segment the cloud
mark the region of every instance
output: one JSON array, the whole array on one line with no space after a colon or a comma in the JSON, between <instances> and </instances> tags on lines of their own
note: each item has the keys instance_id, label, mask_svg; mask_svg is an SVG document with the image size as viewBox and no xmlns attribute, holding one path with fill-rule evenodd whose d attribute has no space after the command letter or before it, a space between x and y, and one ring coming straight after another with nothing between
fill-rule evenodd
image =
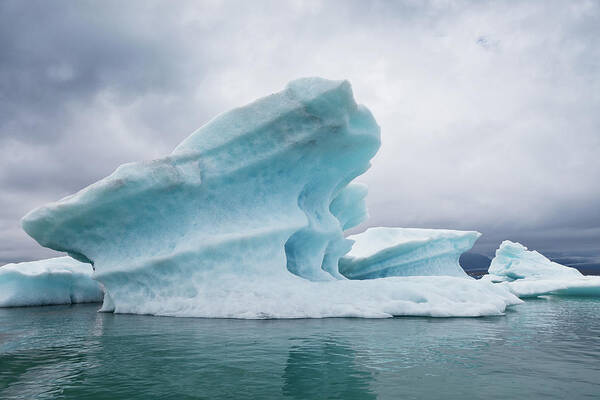
<instances>
[{"instance_id":1,"label":"cloud","mask_svg":"<svg viewBox=\"0 0 600 400\"><path fill-rule=\"evenodd\" d=\"M67 195L103 177L123 162L154 158L167 153L187 135L216 114L282 88L286 82L300 76L316 75L352 81L357 100L371 108L382 128L383 145L369 172L359 179L369 184L370 224L471 229L483 231L480 250L488 253L504 238L518 239L544 250L600 253L600 184L600 113L600 45L600 6L594 1L552 2L385 1L194 2L132 1L84 2L4 1L0 5L0 140L3 156L0 160L0 262L41 257L52 253L39 247L19 229L19 219L31 208Z\"/></svg>"}]
</instances>

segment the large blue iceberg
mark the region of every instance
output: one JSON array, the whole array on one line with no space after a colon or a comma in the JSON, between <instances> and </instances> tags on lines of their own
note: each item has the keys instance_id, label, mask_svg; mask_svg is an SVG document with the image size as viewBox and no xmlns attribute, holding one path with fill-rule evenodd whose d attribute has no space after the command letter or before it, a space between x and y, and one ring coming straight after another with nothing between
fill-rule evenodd
<instances>
[{"instance_id":1,"label":"large blue iceberg","mask_svg":"<svg viewBox=\"0 0 600 400\"><path fill-rule=\"evenodd\" d=\"M390 227L377 227L368 229L362 233L347 237L354 242L350 251L339 260L339 271L345 276L351 279L370 279L394 276L445 276L468 277L458 262L461 254L471 249L481 234L475 231L462 231L437 229L396 228Z\"/></svg>"},{"instance_id":2,"label":"large blue iceberg","mask_svg":"<svg viewBox=\"0 0 600 400\"><path fill-rule=\"evenodd\" d=\"M152 161L122 165L111 175L73 195L30 212L22 221L24 230L44 246L69 253L74 258L94 265L94 276L105 288L103 311L164 315L251 318L280 318L345 316L382 317L397 315L472 316L503 313L506 306L520 301L505 289L462 277L396 277L365 281L349 280L339 272L339 259L351 250L353 241L344 238L343 232L366 219L365 186L350 182L365 171L380 145L379 128L369 110L354 101L349 82L307 78L291 82L284 90L218 116L184 140L168 157Z\"/></svg>"},{"instance_id":3,"label":"large blue iceberg","mask_svg":"<svg viewBox=\"0 0 600 400\"><path fill-rule=\"evenodd\" d=\"M37 261L9 264L4 265L0 267L0 307L30 306L98 302L103 300L103 292L98 282L92 279L92 267L88 264L79 262L69 257L59 257Z\"/></svg>"},{"instance_id":4,"label":"large blue iceberg","mask_svg":"<svg viewBox=\"0 0 600 400\"><path fill-rule=\"evenodd\" d=\"M575 269L553 262L538 252L529 250L521 244L505 240L500 245L486 275L481 279L505 285L511 292L522 298L533 297L545 295L580 296L593 296L600 297L600 277L594 276L585 276Z\"/></svg>"}]
</instances>

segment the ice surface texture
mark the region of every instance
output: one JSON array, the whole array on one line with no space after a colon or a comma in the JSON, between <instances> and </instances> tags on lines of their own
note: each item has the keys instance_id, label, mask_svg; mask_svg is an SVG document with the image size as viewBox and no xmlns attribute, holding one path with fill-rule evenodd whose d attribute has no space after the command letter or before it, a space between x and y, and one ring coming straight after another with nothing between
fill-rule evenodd
<instances>
[{"instance_id":1,"label":"ice surface texture","mask_svg":"<svg viewBox=\"0 0 600 400\"><path fill-rule=\"evenodd\" d=\"M501 282L519 297L534 297L547 294L581 296L600 296L600 277L582 275L578 270L553 262L538 252L529 250L521 244L505 240L499 247L486 275L482 279L494 282Z\"/></svg>"},{"instance_id":2,"label":"ice surface texture","mask_svg":"<svg viewBox=\"0 0 600 400\"><path fill-rule=\"evenodd\" d=\"M69 257L60 257L50 259L12 264L7 264L0 267L0 307L30 306L95 302L100 302L103 298L103 293L98 283L92 279L92 267L88 264L79 262Z\"/></svg>"},{"instance_id":3,"label":"ice surface texture","mask_svg":"<svg viewBox=\"0 0 600 400\"><path fill-rule=\"evenodd\" d=\"M379 128L368 110L354 101L350 84L346 81L331 81L318 78L306 78L291 82L284 90L218 116L183 141L170 156L150 162L124 164L108 177L67 198L32 211L22 220L24 229L43 246L66 252L79 260L92 262L96 269L95 278L104 285L106 293L103 309L107 311L173 315L252 318L273 317L380 316L409 314L462 315L498 314L518 299L486 282L477 284L465 279L456 280L459 292L453 292L446 281L422 280L361 283L347 280L338 271L338 259L350 250L352 242L344 238L343 231L361 222L366 217L365 186L349 183L369 167L369 161L379 148Z\"/></svg>"},{"instance_id":4,"label":"ice surface texture","mask_svg":"<svg viewBox=\"0 0 600 400\"><path fill-rule=\"evenodd\" d=\"M461 254L471 249L481 233L473 231L463 231L436 229L422 229L377 227L368 229L362 233L347 238L355 242L350 252L340 259L339 265L340 271L343 275L351 279L369 279L393 276L425 276L436 275L468 277L460 266L458 261Z\"/></svg>"}]
</instances>

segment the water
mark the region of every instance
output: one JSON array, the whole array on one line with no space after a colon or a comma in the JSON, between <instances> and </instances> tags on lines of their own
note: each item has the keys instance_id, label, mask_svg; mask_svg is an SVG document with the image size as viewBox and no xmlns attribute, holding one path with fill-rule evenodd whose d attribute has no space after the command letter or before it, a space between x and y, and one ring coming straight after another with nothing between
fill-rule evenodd
<instances>
[{"instance_id":1,"label":"water","mask_svg":"<svg viewBox=\"0 0 600 400\"><path fill-rule=\"evenodd\" d=\"M600 299L563 299L527 301L503 317L464 319L399 318L384 320L347 319L249 321L172 318L95 313L99 305L60 306L12 309L0 309L0 399L193 399L198 398L289 399L417 399L600 398Z\"/></svg>"}]
</instances>

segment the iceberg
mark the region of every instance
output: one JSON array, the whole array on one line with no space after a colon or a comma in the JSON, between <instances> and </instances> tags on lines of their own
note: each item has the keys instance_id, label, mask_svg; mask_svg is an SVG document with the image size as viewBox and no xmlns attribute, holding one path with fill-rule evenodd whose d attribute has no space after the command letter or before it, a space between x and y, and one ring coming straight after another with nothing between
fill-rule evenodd
<instances>
[{"instance_id":1,"label":"iceberg","mask_svg":"<svg viewBox=\"0 0 600 400\"><path fill-rule=\"evenodd\" d=\"M456 277L394 277L365 281L347 279L339 271L339 259L351 250L353 241L346 239L343 232L366 219L366 187L352 181L367 169L380 144L380 128L367 108L355 102L349 82L307 77L290 82L284 90L217 116L178 145L170 155L158 160L121 165L113 174L66 198L31 211L22 220L23 229L41 245L64 252L95 267L94 277L106 289L102 311L160 315L239 318L364 317L387 317L398 315L467 316L502 314L507 306L521 302L511 293L490 283Z\"/></svg>"},{"instance_id":2,"label":"iceberg","mask_svg":"<svg viewBox=\"0 0 600 400\"><path fill-rule=\"evenodd\" d=\"M101 302L103 298L103 292L99 284L92 279L92 267L88 264L79 262L69 257L58 257L49 259L27 262L7 264L0 267L0 307L36 306L94 302Z\"/></svg>"},{"instance_id":3,"label":"iceberg","mask_svg":"<svg viewBox=\"0 0 600 400\"><path fill-rule=\"evenodd\" d=\"M581 296L600 296L600 277L594 276L585 276L576 269L553 262L538 252L529 250L521 244L505 240L500 245L486 275L481 279L505 285L512 293L522 298L546 295Z\"/></svg>"},{"instance_id":4,"label":"iceberg","mask_svg":"<svg viewBox=\"0 0 600 400\"><path fill-rule=\"evenodd\" d=\"M341 274L351 279L369 279L393 276L443 276L468 277L459 263L459 258L462 253L471 249L481 234L475 231L464 231L437 229L425 229L382 227L368 228L365 232L347 237L354 242L350 251L339 260L339 269Z\"/></svg>"}]
</instances>

